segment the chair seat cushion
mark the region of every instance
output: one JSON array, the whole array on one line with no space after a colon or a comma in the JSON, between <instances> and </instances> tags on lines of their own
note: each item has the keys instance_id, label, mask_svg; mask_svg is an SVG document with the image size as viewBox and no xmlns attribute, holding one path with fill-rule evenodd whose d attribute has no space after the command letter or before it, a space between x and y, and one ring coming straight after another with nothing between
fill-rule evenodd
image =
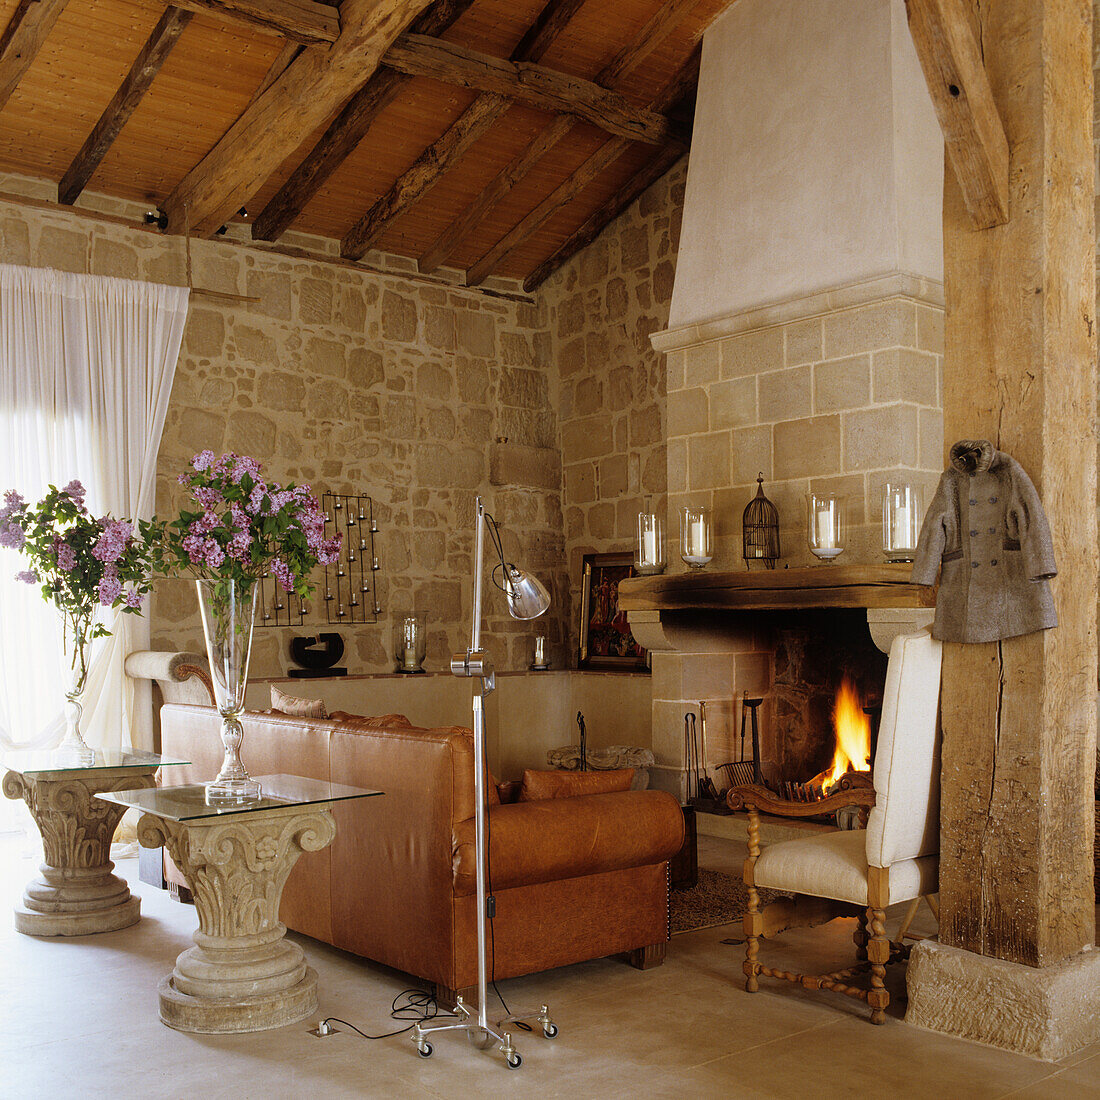
<instances>
[{"instance_id":1,"label":"chair seat cushion","mask_svg":"<svg viewBox=\"0 0 1100 1100\"><path fill-rule=\"evenodd\" d=\"M765 848L755 864L754 881L756 885L777 890L833 899L868 906L868 865L866 853L866 833L861 830L843 830L812 837L773 844ZM938 856L925 856L893 863L890 868L890 905L937 891Z\"/></svg>"}]
</instances>

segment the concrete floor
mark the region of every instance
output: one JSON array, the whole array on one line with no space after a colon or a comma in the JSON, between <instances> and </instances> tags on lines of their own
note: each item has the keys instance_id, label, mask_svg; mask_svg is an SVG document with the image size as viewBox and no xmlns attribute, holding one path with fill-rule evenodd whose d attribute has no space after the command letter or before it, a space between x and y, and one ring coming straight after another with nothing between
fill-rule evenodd
<instances>
[{"instance_id":1,"label":"concrete floor","mask_svg":"<svg viewBox=\"0 0 1100 1100\"><path fill-rule=\"evenodd\" d=\"M143 920L131 929L87 938L40 940L20 935L0 916L0 1097L298 1098L479 1096L498 1089L517 1097L804 1097L1069 1098L1100 1097L1100 1043L1053 1065L907 1027L902 1021L904 984L894 979L891 1018L883 1028L869 1025L863 1005L834 994L807 994L789 985L766 981L756 996L744 993L740 967L743 949L719 943L738 926L702 930L673 938L664 966L641 973L617 959L598 960L499 984L512 1007L548 1001L561 1033L554 1041L522 1032L516 1042L524 1065L511 1072L497 1053L480 1051L462 1038L439 1036L431 1059L420 1059L407 1036L368 1042L346 1031L320 1040L307 1032L316 1020L265 1033L214 1037L174 1032L157 1021L156 986L197 927L194 910L137 881L136 859L125 859L118 869L142 898ZM391 1030L390 1003L409 982L402 976L303 937L299 939L320 979L321 1014L343 1018L373 1034ZM851 922L839 921L821 930L793 932L763 954L795 967L851 957ZM0 910L15 903L36 862L10 846L0 853ZM703 866L739 870L744 849L732 841L703 837L700 848Z\"/></svg>"}]
</instances>

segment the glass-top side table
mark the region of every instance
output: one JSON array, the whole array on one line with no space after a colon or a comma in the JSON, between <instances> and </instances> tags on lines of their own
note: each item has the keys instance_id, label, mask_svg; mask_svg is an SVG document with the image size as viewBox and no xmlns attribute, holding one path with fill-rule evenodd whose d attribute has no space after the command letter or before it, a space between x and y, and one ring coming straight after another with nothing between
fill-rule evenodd
<instances>
[{"instance_id":1,"label":"glass-top side table","mask_svg":"<svg viewBox=\"0 0 1100 1100\"><path fill-rule=\"evenodd\" d=\"M166 847L193 894L199 922L193 945L178 956L173 972L159 983L160 1018L169 1028L200 1033L251 1032L284 1026L305 1018L317 1010L316 973L307 965L300 945L285 939L286 928L278 918L283 886L302 851L319 851L331 843L337 829L330 809L338 802L375 796L383 792L287 775L257 776L264 796L252 803L208 806L205 785L193 785L102 793L99 799L121 808L135 806L143 812L137 827L139 843L148 848Z\"/></svg>"},{"instance_id":2,"label":"glass-top side table","mask_svg":"<svg viewBox=\"0 0 1100 1100\"><path fill-rule=\"evenodd\" d=\"M113 834L126 809L94 798L96 794L154 787L157 768L189 762L138 750L14 750L0 755L0 765L4 766L3 792L8 798L25 800L42 838L44 857L39 876L26 886L21 905L15 908L15 928L21 933L39 936L76 936L116 930L134 924L140 919L140 899L131 896L127 884L112 873L114 866L109 857Z\"/></svg>"}]
</instances>

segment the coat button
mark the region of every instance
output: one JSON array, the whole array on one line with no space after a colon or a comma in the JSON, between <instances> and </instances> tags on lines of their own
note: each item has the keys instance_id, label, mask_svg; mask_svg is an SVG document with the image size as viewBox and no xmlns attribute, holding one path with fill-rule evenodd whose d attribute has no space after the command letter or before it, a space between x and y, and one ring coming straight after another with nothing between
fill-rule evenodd
<instances>
[{"instance_id":1,"label":"coat button","mask_svg":"<svg viewBox=\"0 0 1100 1100\"><path fill-rule=\"evenodd\" d=\"M992 496L988 499L990 503L996 503L998 499L996 496Z\"/></svg>"},{"instance_id":2,"label":"coat button","mask_svg":"<svg viewBox=\"0 0 1100 1100\"><path fill-rule=\"evenodd\" d=\"M998 563L997 559L992 559L990 563L991 566L996 566Z\"/></svg>"},{"instance_id":3,"label":"coat button","mask_svg":"<svg viewBox=\"0 0 1100 1100\"><path fill-rule=\"evenodd\" d=\"M968 503L972 506L976 505L977 503L976 499L971 498Z\"/></svg>"},{"instance_id":4,"label":"coat button","mask_svg":"<svg viewBox=\"0 0 1100 1100\"><path fill-rule=\"evenodd\" d=\"M971 537L977 537L979 533L977 529L972 529L969 533Z\"/></svg>"},{"instance_id":5,"label":"coat button","mask_svg":"<svg viewBox=\"0 0 1100 1100\"><path fill-rule=\"evenodd\" d=\"M976 569L980 567L978 562L972 562L972 568Z\"/></svg>"}]
</instances>

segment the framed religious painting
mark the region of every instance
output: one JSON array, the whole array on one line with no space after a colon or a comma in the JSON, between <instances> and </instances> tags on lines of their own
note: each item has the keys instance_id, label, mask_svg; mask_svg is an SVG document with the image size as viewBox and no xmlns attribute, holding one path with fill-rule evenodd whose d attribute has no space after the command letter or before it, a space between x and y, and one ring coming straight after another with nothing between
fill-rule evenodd
<instances>
[{"instance_id":1,"label":"framed religious painting","mask_svg":"<svg viewBox=\"0 0 1100 1100\"><path fill-rule=\"evenodd\" d=\"M613 671L648 671L648 653L638 643L631 632L626 612L619 609L618 587L621 580L636 575L632 553L587 554L583 556L578 668Z\"/></svg>"}]
</instances>

